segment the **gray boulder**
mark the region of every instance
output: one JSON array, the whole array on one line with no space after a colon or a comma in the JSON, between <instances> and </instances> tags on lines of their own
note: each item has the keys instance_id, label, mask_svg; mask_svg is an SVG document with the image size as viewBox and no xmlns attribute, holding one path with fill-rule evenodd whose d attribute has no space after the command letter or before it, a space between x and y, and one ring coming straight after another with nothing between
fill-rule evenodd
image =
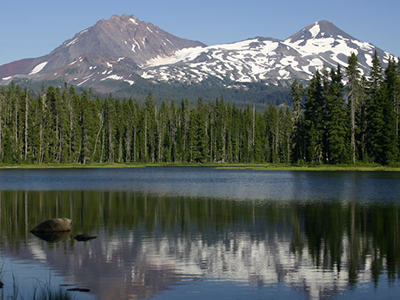
<instances>
[{"instance_id":1,"label":"gray boulder","mask_svg":"<svg viewBox=\"0 0 400 300\"><path fill-rule=\"evenodd\" d=\"M61 232L70 231L71 229L71 225L72 221L70 219L64 218L53 218L55 219L48 220L43 222L30 231L33 232Z\"/></svg>"}]
</instances>

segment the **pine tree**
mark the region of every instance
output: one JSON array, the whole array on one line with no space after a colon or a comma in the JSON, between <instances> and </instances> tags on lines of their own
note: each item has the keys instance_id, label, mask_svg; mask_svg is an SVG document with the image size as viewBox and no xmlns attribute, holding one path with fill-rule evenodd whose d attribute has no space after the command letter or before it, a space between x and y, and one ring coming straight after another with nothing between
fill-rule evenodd
<instances>
[{"instance_id":1,"label":"pine tree","mask_svg":"<svg viewBox=\"0 0 400 300\"><path fill-rule=\"evenodd\" d=\"M367 104L369 103L368 96L368 90L367 88L368 84L366 76L362 76L360 83L361 84L360 89L360 98L357 106L356 107L356 122L355 120L356 125L355 130L356 138L356 147L359 159L368 163L370 159L368 155L367 145L368 141L367 134L368 120L368 116L367 112L368 108Z\"/></svg>"},{"instance_id":2,"label":"pine tree","mask_svg":"<svg viewBox=\"0 0 400 300\"><path fill-rule=\"evenodd\" d=\"M394 98L395 103L394 104L395 108L396 126L396 135L399 140L400 138L399 126L400 118L400 59L398 59L397 66L397 75L395 85L395 91L394 95L395 99ZM400 148L400 144L399 142L399 146Z\"/></svg>"},{"instance_id":3,"label":"pine tree","mask_svg":"<svg viewBox=\"0 0 400 300\"><path fill-rule=\"evenodd\" d=\"M331 76L328 92L326 98L326 115L325 126L327 138L327 150L326 148L327 157L326 161L335 164L342 163L347 161L347 130L346 130L348 123L345 105L343 99L343 91L344 87L342 83L342 77L340 68L340 64L336 72L333 68L331 71L330 78Z\"/></svg>"},{"instance_id":4,"label":"pine tree","mask_svg":"<svg viewBox=\"0 0 400 300\"><path fill-rule=\"evenodd\" d=\"M84 91L81 98L80 103L80 117L81 139L81 152L79 161L84 164L89 163L87 162L92 162L92 157L94 145L95 137L95 123L94 118L95 116L94 111L93 104L88 93Z\"/></svg>"},{"instance_id":5,"label":"pine tree","mask_svg":"<svg viewBox=\"0 0 400 300\"><path fill-rule=\"evenodd\" d=\"M145 161L155 162L156 148L157 125L156 122L156 108L153 102L153 98L152 93L149 92L148 96L146 97L145 104L145 157Z\"/></svg>"},{"instance_id":6,"label":"pine tree","mask_svg":"<svg viewBox=\"0 0 400 300\"><path fill-rule=\"evenodd\" d=\"M223 96L220 100L216 99L215 116L215 131L216 153L215 151L216 156L216 160L220 162L226 162L226 138L227 134L226 131L227 127L226 112L226 107Z\"/></svg>"},{"instance_id":7,"label":"pine tree","mask_svg":"<svg viewBox=\"0 0 400 300\"><path fill-rule=\"evenodd\" d=\"M291 156L291 150L293 147L291 143L292 139L291 138L293 134L293 126L291 118L291 114L290 109L288 105L285 105L282 123L283 133L283 137L284 145L282 150L283 152L283 161L287 164L291 163L290 162ZM283 109L281 109L282 111L283 113Z\"/></svg>"},{"instance_id":8,"label":"pine tree","mask_svg":"<svg viewBox=\"0 0 400 300\"><path fill-rule=\"evenodd\" d=\"M6 101L6 91L4 87L0 87L0 163L4 161L4 156L3 137L4 133L3 129L4 125L3 120L4 120L3 113L3 108Z\"/></svg>"},{"instance_id":9,"label":"pine tree","mask_svg":"<svg viewBox=\"0 0 400 300\"><path fill-rule=\"evenodd\" d=\"M291 139L292 147L291 154L292 152L292 161L295 162L305 159L304 140L304 125L303 106L304 88L302 84L300 84L295 80L292 84L291 89L291 93L293 106L292 117L292 135Z\"/></svg>"},{"instance_id":10,"label":"pine tree","mask_svg":"<svg viewBox=\"0 0 400 300\"><path fill-rule=\"evenodd\" d=\"M384 124L384 115L383 107L384 97L382 88L383 82L383 74L381 65L376 51L374 55L369 81L368 79L368 87L367 91L368 99L366 111L368 121L366 130L367 146L368 155L375 162L381 163L383 159L382 136Z\"/></svg>"},{"instance_id":11,"label":"pine tree","mask_svg":"<svg viewBox=\"0 0 400 300\"><path fill-rule=\"evenodd\" d=\"M133 111L133 103L131 98L128 102L125 98L122 104L122 113L124 121L123 136L123 144L125 156L124 157L124 161L128 163L132 162L131 161L132 155L132 140L133 124L132 124L134 120Z\"/></svg>"},{"instance_id":12,"label":"pine tree","mask_svg":"<svg viewBox=\"0 0 400 300\"><path fill-rule=\"evenodd\" d=\"M115 105L115 100L111 94L110 95L106 100L105 105L105 113L106 135L106 150L108 154L108 162L110 163L114 163L115 161L115 140L116 126L115 121L117 120L116 116Z\"/></svg>"},{"instance_id":13,"label":"pine tree","mask_svg":"<svg viewBox=\"0 0 400 300\"><path fill-rule=\"evenodd\" d=\"M317 71L313 77L308 87L305 105L305 110L304 117L305 121L306 137L306 147L307 151L306 156L310 162L322 162L323 154L323 148L324 128L323 119L325 106L325 101L323 92L323 88L321 80L321 74Z\"/></svg>"},{"instance_id":14,"label":"pine tree","mask_svg":"<svg viewBox=\"0 0 400 300\"><path fill-rule=\"evenodd\" d=\"M381 134L382 152L380 160L381 164L387 165L398 160L398 136L396 133L396 122L395 107L396 97L397 79L398 81L396 66L394 59L390 59L387 68L385 72L385 77L384 82L382 88L382 101L381 105L383 106L382 110L383 114L383 125Z\"/></svg>"},{"instance_id":15,"label":"pine tree","mask_svg":"<svg viewBox=\"0 0 400 300\"><path fill-rule=\"evenodd\" d=\"M359 106L361 95L360 71L358 68L358 59L355 53L351 53L351 55L348 59L348 66L346 70L348 81L348 96L350 109L351 123L351 156L353 164L357 163L356 162L356 108L358 104Z\"/></svg>"},{"instance_id":16,"label":"pine tree","mask_svg":"<svg viewBox=\"0 0 400 300\"><path fill-rule=\"evenodd\" d=\"M23 160L26 164L28 157L28 130L29 124L28 126L29 108L29 95L27 87L25 89L25 93L24 100L25 98L24 105L25 103L23 110L24 118L23 137L24 145L23 156L24 154Z\"/></svg>"}]
</instances>

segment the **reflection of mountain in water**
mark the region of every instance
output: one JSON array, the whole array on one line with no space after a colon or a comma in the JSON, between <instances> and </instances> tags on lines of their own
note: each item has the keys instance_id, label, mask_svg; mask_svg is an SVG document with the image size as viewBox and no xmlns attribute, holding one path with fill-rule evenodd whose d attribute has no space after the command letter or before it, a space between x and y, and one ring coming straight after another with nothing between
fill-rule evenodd
<instances>
[{"instance_id":1,"label":"reflection of mountain in water","mask_svg":"<svg viewBox=\"0 0 400 300\"><path fill-rule=\"evenodd\" d=\"M260 203L202 199L165 198L129 192L114 193L92 192L29 192L1 193L1 227L6 234L1 236L1 247L17 258L31 258L47 263L76 283L82 283L101 299L116 299L150 297L177 284L183 284L189 281L205 281L211 278L221 281L231 281L262 288L271 285L282 283L312 298L324 298L337 295L360 283L385 281L381 273L386 273L389 281L396 279L400 260L399 205L394 203L383 205L334 202L312 203L287 203L283 205L276 202ZM25 245L25 230L37 222L36 218L47 218L54 215L69 217L74 220L73 230L98 235L97 239L82 244L73 240L56 244L44 242L29 234Z\"/></svg>"}]
</instances>

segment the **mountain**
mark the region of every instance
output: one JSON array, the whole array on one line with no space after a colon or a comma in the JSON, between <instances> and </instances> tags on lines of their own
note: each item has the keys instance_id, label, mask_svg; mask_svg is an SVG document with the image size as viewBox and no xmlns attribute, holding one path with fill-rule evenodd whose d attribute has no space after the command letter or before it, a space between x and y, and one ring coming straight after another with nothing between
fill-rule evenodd
<instances>
[{"instance_id":1,"label":"mountain","mask_svg":"<svg viewBox=\"0 0 400 300\"><path fill-rule=\"evenodd\" d=\"M104 93L123 91L127 93L145 84L201 84L209 81L227 88L249 88L247 84L261 83L268 86L286 86L295 79L309 80L316 70L325 67L347 66L347 57L353 52L358 55L360 69L367 76L376 50L384 66L388 61L390 54L367 42L360 41L344 32L328 21L320 21L306 27L284 40L262 37L258 37L234 43L208 46L200 42L183 39L166 32L151 23L142 22L133 16L123 15L100 21L93 26L80 32L47 55L42 57L22 60L0 66L0 84L8 84L11 80L40 81L52 81L67 82L76 86L89 87Z\"/></svg>"},{"instance_id":2,"label":"mountain","mask_svg":"<svg viewBox=\"0 0 400 300\"><path fill-rule=\"evenodd\" d=\"M76 34L73 38L68 40L49 54L38 58L21 60L0 66L0 84L16 78L26 78L34 80L53 80L58 79L78 85L90 85L94 82L100 82L108 79L123 80L131 85L135 82L129 79L141 70L139 66L151 59L160 56L169 56L181 49L193 47L204 47L202 43L179 38L165 31L150 23L142 22L133 16L123 15L122 17L114 16L107 20L101 20L91 27Z\"/></svg>"},{"instance_id":3,"label":"mountain","mask_svg":"<svg viewBox=\"0 0 400 300\"><path fill-rule=\"evenodd\" d=\"M367 75L372 64L372 58L376 50L382 62L386 65L391 54L385 52L369 43L360 41L347 34L328 21L321 21L308 26L285 40L259 37L235 43L205 47L190 48L179 50L172 56L159 56L148 61L146 65L141 67L143 71L142 76L149 79L161 81L178 80L176 81L197 82L213 76L225 81L238 82L264 82L275 85L285 80L302 79L306 80L310 79L317 69L321 69L325 66L330 68L339 65L346 67L348 57L353 52L357 54L362 72Z\"/></svg>"}]
</instances>

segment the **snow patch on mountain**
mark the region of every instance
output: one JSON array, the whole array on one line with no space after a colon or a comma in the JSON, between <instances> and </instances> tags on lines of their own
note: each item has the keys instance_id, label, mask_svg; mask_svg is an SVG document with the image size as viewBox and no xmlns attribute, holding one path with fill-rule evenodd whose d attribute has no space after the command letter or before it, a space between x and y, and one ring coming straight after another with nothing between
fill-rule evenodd
<instances>
[{"instance_id":1,"label":"snow patch on mountain","mask_svg":"<svg viewBox=\"0 0 400 300\"><path fill-rule=\"evenodd\" d=\"M41 63L35 66L28 75L33 75L38 73L43 70L43 69L47 64L49 62L45 62Z\"/></svg>"},{"instance_id":2,"label":"snow patch on mountain","mask_svg":"<svg viewBox=\"0 0 400 300\"><path fill-rule=\"evenodd\" d=\"M148 60L146 65L141 67L153 67L165 65L169 65L174 64L181 61L190 61L194 59L207 48L199 47L195 47L197 48L187 48L177 51L174 55L170 56L158 56L155 58Z\"/></svg>"},{"instance_id":3,"label":"snow patch on mountain","mask_svg":"<svg viewBox=\"0 0 400 300\"><path fill-rule=\"evenodd\" d=\"M113 75L109 75L111 76L108 76L100 80L100 81L104 81L108 79L117 80L123 80L123 76Z\"/></svg>"},{"instance_id":4,"label":"snow patch on mountain","mask_svg":"<svg viewBox=\"0 0 400 300\"><path fill-rule=\"evenodd\" d=\"M318 34L320 31L320 27L318 23L314 23L316 24L310 29L310 33L312 34L312 38L315 38Z\"/></svg>"},{"instance_id":5,"label":"snow patch on mountain","mask_svg":"<svg viewBox=\"0 0 400 300\"><path fill-rule=\"evenodd\" d=\"M67 44L66 43L66 47L68 47L74 44L75 44L78 39L79 38L76 38L74 39L70 42Z\"/></svg>"},{"instance_id":6,"label":"snow patch on mountain","mask_svg":"<svg viewBox=\"0 0 400 300\"><path fill-rule=\"evenodd\" d=\"M124 79L123 81L127 83L131 86L135 83L133 80L128 80Z\"/></svg>"}]
</instances>

